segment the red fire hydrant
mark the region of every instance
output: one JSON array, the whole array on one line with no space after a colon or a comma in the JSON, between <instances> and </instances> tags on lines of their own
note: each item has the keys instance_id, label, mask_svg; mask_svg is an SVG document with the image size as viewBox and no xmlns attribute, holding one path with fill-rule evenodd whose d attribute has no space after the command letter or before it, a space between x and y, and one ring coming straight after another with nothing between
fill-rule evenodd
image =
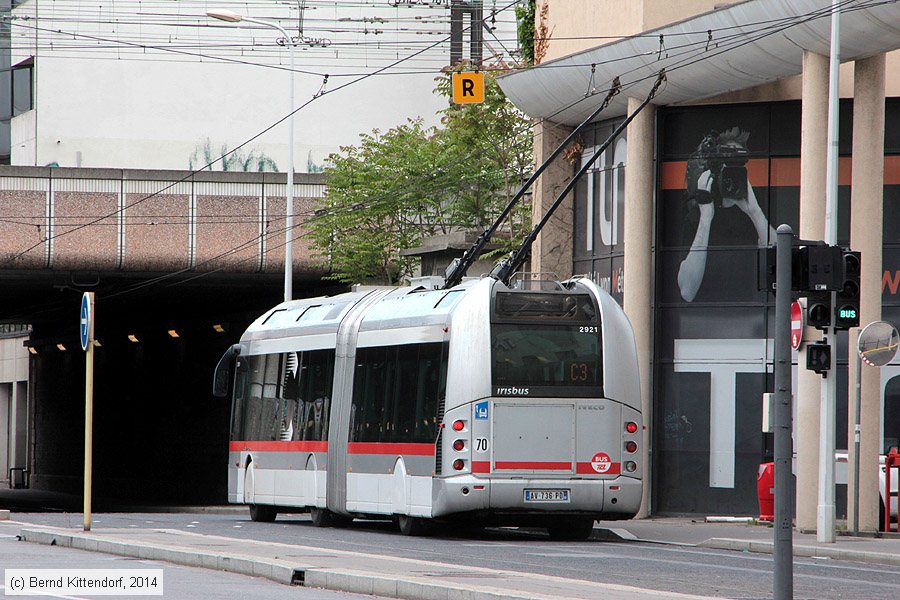
<instances>
[{"instance_id":1,"label":"red fire hydrant","mask_svg":"<svg viewBox=\"0 0 900 600\"><path fill-rule=\"evenodd\" d=\"M774 462L760 464L758 472L757 487L759 507L760 513L759 520L762 521L774 522Z\"/></svg>"}]
</instances>

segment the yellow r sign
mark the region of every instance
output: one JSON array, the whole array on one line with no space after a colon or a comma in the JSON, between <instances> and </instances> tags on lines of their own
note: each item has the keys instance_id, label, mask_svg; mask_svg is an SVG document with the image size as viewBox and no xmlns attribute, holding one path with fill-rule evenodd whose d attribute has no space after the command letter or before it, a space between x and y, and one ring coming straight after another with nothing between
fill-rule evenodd
<instances>
[{"instance_id":1,"label":"yellow r sign","mask_svg":"<svg viewBox=\"0 0 900 600\"><path fill-rule=\"evenodd\" d=\"M453 73L452 78L453 100L456 103L480 103L484 102L485 93L484 90L484 73L480 72L462 72L460 73Z\"/></svg>"}]
</instances>

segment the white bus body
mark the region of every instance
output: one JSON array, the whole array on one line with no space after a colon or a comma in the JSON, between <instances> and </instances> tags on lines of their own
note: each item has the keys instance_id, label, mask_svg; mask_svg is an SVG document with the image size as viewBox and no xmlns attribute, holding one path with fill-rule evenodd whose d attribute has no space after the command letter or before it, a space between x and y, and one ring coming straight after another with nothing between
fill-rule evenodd
<instances>
[{"instance_id":1,"label":"white bus body","mask_svg":"<svg viewBox=\"0 0 900 600\"><path fill-rule=\"evenodd\" d=\"M372 515L398 519L403 533L419 533L431 519L545 526L557 538L583 538L590 534L594 519L631 518L639 508L644 473L638 368L633 331L623 311L609 295L587 279L572 280L543 291L513 290L490 278L466 281L450 290L383 288L283 303L262 315L247 330L231 354L236 355L228 477L228 502L250 505L253 519L270 520L280 511L309 507L317 525ZM216 378L229 362L221 361Z\"/></svg>"}]
</instances>

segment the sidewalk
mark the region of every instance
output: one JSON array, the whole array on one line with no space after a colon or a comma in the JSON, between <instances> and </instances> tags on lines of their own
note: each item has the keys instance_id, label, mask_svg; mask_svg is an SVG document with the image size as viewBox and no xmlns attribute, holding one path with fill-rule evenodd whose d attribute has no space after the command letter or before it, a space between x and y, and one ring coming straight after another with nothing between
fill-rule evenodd
<instances>
[{"instance_id":1,"label":"sidewalk","mask_svg":"<svg viewBox=\"0 0 900 600\"><path fill-rule=\"evenodd\" d=\"M104 529L89 532L0 521L0 532L6 532L15 527L22 539L26 541L219 570L266 578L282 583L373 595L382 597L430 600L597 600L710 600L704 596L645 589L624 585L575 580L553 576L456 565L448 563L280 543L245 540L166 529Z\"/></svg>"},{"instance_id":2,"label":"sidewalk","mask_svg":"<svg viewBox=\"0 0 900 600\"><path fill-rule=\"evenodd\" d=\"M656 518L615 522L598 522L594 535L614 535L623 539L646 542L773 554L774 538L774 529L767 524L707 522L703 517L689 518ZM800 533L795 530L792 534L794 557L826 557L834 559L895 566L900 566L900 534L895 533L885 534L877 538L872 535L859 536L837 535L834 543L818 542L815 533Z\"/></svg>"},{"instance_id":3,"label":"sidewalk","mask_svg":"<svg viewBox=\"0 0 900 600\"><path fill-rule=\"evenodd\" d=\"M445 600L555 600L563 598L622 600L674 599L699 600L701 596L667 593L630 587L471 567L459 567L445 563L392 557L289 544L252 541L166 529L96 529L91 532L0 520L0 532L19 535L28 541L216 569L263 577L284 583L398 598L421 598ZM701 517L689 518L655 518L639 520L597 522L593 539L678 545L772 554L775 529L762 523L710 522ZM835 543L819 543L815 534L793 532L794 557L819 557L900 567L900 534L887 534L883 537L837 535ZM37 506L62 506L54 494L16 489L16 503L9 503L10 493L0 493L0 510L16 504L11 519L17 519L16 513ZM246 508L238 506L213 507L163 507L165 512L224 512L246 514ZM77 498L67 498L69 506ZM71 511L80 512L80 506Z\"/></svg>"}]
</instances>

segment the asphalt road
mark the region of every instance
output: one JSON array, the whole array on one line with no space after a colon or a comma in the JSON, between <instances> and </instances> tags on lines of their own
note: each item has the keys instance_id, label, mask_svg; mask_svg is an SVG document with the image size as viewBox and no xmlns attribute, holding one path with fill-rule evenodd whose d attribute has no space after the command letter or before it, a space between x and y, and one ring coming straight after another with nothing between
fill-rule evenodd
<instances>
[{"instance_id":1,"label":"asphalt road","mask_svg":"<svg viewBox=\"0 0 900 600\"><path fill-rule=\"evenodd\" d=\"M275 523L253 523L243 511L229 514L96 514L93 528L167 528L199 533L422 559L505 570L515 570L651 589L751 600L771 598L773 562L769 555L703 549L694 547L628 542L552 542L542 533L513 530L446 530L434 537L417 538L400 536L394 524L386 522L357 522L347 529L322 529L313 527L306 515L283 515ZM889 567L831 560L795 558L794 587L796 599L835 600L863 600L894 599L900 595L900 572ZM13 515L19 521L80 529L83 523L81 514L33 513Z\"/></svg>"},{"instance_id":2,"label":"asphalt road","mask_svg":"<svg viewBox=\"0 0 900 600\"><path fill-rule=\"evenodd\" d=\"M14 535L0 531L0 595L5 595L3 588L3 574L6 569L164 569L163 597L169 600L189 600L214 598L224 600L376 600L373 596L353 594L283 585L266 579L243 576L225 572L194 568L147 560L139 560L66 548L39 545L18 541ZM44 597L79 599L86 595L48 596ZM135 596L101 596L105 598L132 598Z\"/></svg>"}]
</instances>

